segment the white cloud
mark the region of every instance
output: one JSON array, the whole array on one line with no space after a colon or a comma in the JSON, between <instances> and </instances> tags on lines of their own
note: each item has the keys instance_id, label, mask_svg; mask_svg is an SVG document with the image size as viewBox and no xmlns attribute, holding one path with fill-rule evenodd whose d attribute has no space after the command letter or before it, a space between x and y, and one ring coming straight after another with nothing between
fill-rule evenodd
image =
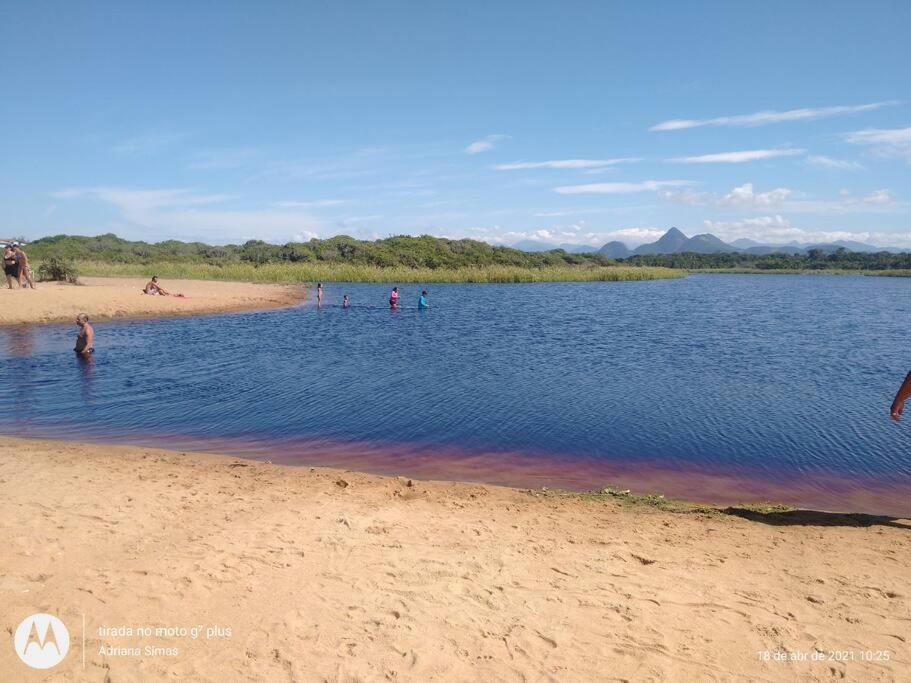
<instances>
[{"instance_id":1,"label":"white cloud","mask_svg":"<svg viewBox=\"0 0 911 683\"><path fill-rule=\"evenodd\" d=\"M554 188L555 192L562 194L583 194L587 193L604 194L621 194L651 191L657 191L666 187L678 187L692 185L694 181L682 180L648 180L639 182L618 182L562 186Z\"/></svg>"},{"instance_id":2,"label":"white cloud","mask_svg":"<svg viewBox=\"0 0 911 683\"><path fill-rule=\"evenodd\" d=\"M341 205L349 202L351 200L343 199L319 199L321 200L301 201L284 201L276 202L272 205L279 208L323 208Z\"/></svg>"},{"instance_id":3,"label":"white cloud","mask_svg":"<svg viewBox=\"0 0 911 683\"><path fill-rule=\"evenodd\" d=\"M225 195L203 194L187 189L158 189L154 190L110 187L67 188L51 194L58 199L94 199L114 206L128 224L126 228L132 232L140 231L144 239L155 241L170 238L187 239L191 238L210 239L217 235L217 241L256 239L282 242L294 235L316 233L320 225L316 219L300 211L212 209L210 205L226 202L230 197Z\"/></svg>"},{"instance_id":4,"label":"white cloud","mask_svg":"<svg viewBox=\"0 0 911 683\"><path fill-rule=\"evenodd\" d=\"M846 170L850 170L863 169L862 165L856 162L852 161L833 158L823 155L809 155L806 160L809 164L823 168Z\"/></svg>"},{"instance_id":5,"label":"white cloud","mask_svg":"<svg viewBox=\"0 0 911 683\"><path fill-rule=\"evenodd\" d=\"M609 241L621 241L631 246L654 241L663 235L665 230L652 226L634 227L603 231L592 231L585 220L566 225L557 225L526 231L514 230L503 232L500 225L467 228L466 232L471 233L473 238L495 244L510 245L522 241L531 241L550 245L565 244L599 248Z\"/></svg>"},{"instance_id":6,"label":"white cloud","mask_svg":"<svg viewBox=\"0 0 911 683\"><path fill-rule=\"evenodd\" d=\"M144 155L153 153L180 141L188 136L184 133L162 132L152 132L125 140L116 145L111 149L116 153L126 155Z\"/></svg>"},{"instance_id":7,"label":"white cloud","mask_svg":"<svg viewBox=\"0 0 911 683\"><path fill-rule=\"evenodd\" d=\"M495 165L494 168L498 170L555 169L598 169L618 164L636 162L642 160L639 158L615 158L599 160L579 159L552 160L540 162L515 162Z\"/></svg>"},{"instance_id":8,"label":"white cloud","mask_svg":"<svg viewBox=\"0 0 911 683\"><path fill-rule=\"evenodd\" d=\"M851 106L836 106L817 108L806 108L783 111L761 111L746 115L726 116L707 119L675 119L662 122L651 127L649 131L665 131L686 129L705 126L758 126L789 121L812 120L827 117L869 111L897 103L890 101Z\"/></svg>"},{"instance_id":9,"label":"white cloud","mask_svg":"<svg viewBox=\"0 0 911 683\"><path fill-rule=\"evenodd\" d=\"M383 214L370 214L368 215L361 215L347 216L343 218L343 223L358 223L377 220L383 218Z\"/></svg>"},{"instance_id":10,"label":"white cloud","mask_svg":"<svg viewBox=\"0 0 911 683\"><path fill-rule=\"evenodd\" d=\"M756 207L768 207L781 204L793 194L793 191L787 188L779 188L766 192L754 192L752 183L746 183L743 185L735 188L730 192L722 197L718 202L721 206Z\"/></svg>"},{"instance_id":11,"label":"white cloud","mask_svg":"<svg viewBox=\"0 0 911 683\"><path fill-rule=\"evenodd\" d=\"M741 163L780 157L802 155L806 151L802 149L792 149L762 149L710 154L669 159L669 161L683 163Z\"/></svg>"},{"instance_id":12,"label":"white cloud","mask_svg":"<svg viewBox=\"0 0 911 683\"><path fill-rule=\"evenodd\" d=\"M469 154L476 154L488 151L494 148L498 142L509 139L510 135L500 134L494 134L473 142L465 148L465 152Z\"/></svg>"},{"instance_id":13,"label":"white cloud","mask_svg":"<svg viewBox=\"0 0 911 683\"><path fill-rule=\"evenodd\" d=\"M687 189L681 190L663 190L658 192L658 198L665 200L691 206L697 206L704 205L713 200L713 195L705 192L699 192Z\"/></svg>"},{"instance_id":14,"label":"white cloud","mask_svg":"<svg viewBox=\"0 0 911 683\"><path fill-rule=\"evenodd\" d=\"M888 204L894 201L892 194L888 189L881 189L872 192L864 197L860 201L871 204Z\"/></svg>"},{"instance_id":15,"label":"white cloud","mask_svg":"<svg viewBox=\"0 0 911 683\"><path fill-rule=\"evenodd\" d=\"M815 200L802 198L804 195L784 186L763 192L757 192L752 183L747 182L722 195L706 192L698 192L688 189L658 191L658 197L663 200L691 206L714 206L727 209L741 209L752 208L768 210L774 208L789 212L827 214L886 212L896 211L901 205L895 199L891 191L887 189L880 189L863 196L858 196L846 189L839 190L839 200Z\"/></svg>"},{"instance_id":16,"label":"white cloud","mask_svg":"<svg viewBox=\"0 0 911 683\"><path fill-rule=\"evenodd\" d=\"M704 220L705 229L727 242L742 238L747 238L768 244L785 244L791 242L797 242L802 244L829 243L841 240L850 240L882 246L904 247L911 246L911 232L896 233L874 232L869 231L855 232L840 230L823 230L802 228L792 224L790 220L779 215L750 218L736 221L720 221Z\"/></svg>"},{"instance_id":17,"label":"white cloud","mask_svg":"<svg viewBox=\"0 0 911 683\"><path fill-rule=\"evenodd\" d=\"M187 167L192 170L220 170L240 168L249 164L261 156L260 150L250 147L242 147L238 148L228 148L204 151L194 154Z\"/></svg>"},{"instance_id":18,"label":"white cloud","mask_svg":"<svg viewBox=\"0 0 911 683\"><path fill-rule=\"evenodd\" d=\"M133 222L148 226L156 231L156 239L158 230L179 236L188 235L218 235L220 240L236 240L259 239L275 242L285 242L295 235L306 234L316 236L319 222L312 218L299 212L260 210L228 210L218 211L187 209L188 210L167 211L132 217Z\"/></svg>"},{"instance_id":19,"label":"white cloud","mask_svg":"<svg viewBox=\"0 0 911 683\"><path fill-rule=\"evenodd\" d=\"M911 127L900 129L865 129L844 134L844 139L849 143L869 146L872 152L879 156L904 158L911 164Z\"/></svg>"},{"instance_id":20,"label":"white cloud","mask_svg":"<svg viewBox=\"0 0 911 683\"><path fill-rule=\"evenodd\" d=\"M51 196L62 199L85 198L93 198L119 207L125 211L136 212L171 207L182 207L204 205L222 202L230 198L226 195L210 194L201 194L189 189L166 189L148 190L114 187L76 187L51 193Z\"/></svg>"},{"instance_id":21,"label":"white cloud","mask_svg":"<svg viewBox=\"0 0 911 683\"><path fill-rule=\"evenodd\" d=\"M612 231L604 234L605 242L612 241L620 241L630 246L638 245L655 241L665 234L666 230L650 226L638 227L626 228Z\"/></svg>"}]
</instances>

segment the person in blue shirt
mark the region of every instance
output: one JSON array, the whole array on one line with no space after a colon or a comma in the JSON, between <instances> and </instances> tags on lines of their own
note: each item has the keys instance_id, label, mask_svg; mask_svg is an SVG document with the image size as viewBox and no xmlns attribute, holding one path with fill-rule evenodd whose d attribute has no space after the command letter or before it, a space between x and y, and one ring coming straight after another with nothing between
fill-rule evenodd
<instances>
[{"instance_id":1,"label":"person in blue shirt","mask_svg":"<svg viewBox=\"0 0 911 683\"><path fill-rule=\"evenodd\" d=\"M422 290L421 296L420 296L418 304L418 309L423 310L429 307L429 303L427 301L427 297L428 293L427 290Z\"/></svg>"}]
</instances>

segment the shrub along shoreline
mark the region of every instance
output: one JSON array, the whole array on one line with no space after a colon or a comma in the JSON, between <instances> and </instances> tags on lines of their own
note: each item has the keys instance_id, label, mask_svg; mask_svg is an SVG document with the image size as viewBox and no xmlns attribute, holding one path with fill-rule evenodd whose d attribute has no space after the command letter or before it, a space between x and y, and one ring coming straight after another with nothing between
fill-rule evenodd
<instances>
[{"instance_id":1,"label":"shrub along shoreline","mask_svg":"<svg viewBox=\"0 0 911 683\"><path fill-rule=\"evenodd\" d=\"M360 240L345 236L279 245L253 240L240 245L212 245L174 241L151 243L128 241L111 234L92 237L60 235L36 240L28 245L29 255L34 263L55 261L59 273L74 270L84 275L118 277L148 277L153 274L172 279L201 279L280 283L331 281L343 282L466 283L550 282L561 281L632 281L684 277L685 271L640 265L620 265L598 253L570 253L563 250L528 252L469 239L455 240L430 236L397 236L374 241Z\"/></svg>"}]
</instances>

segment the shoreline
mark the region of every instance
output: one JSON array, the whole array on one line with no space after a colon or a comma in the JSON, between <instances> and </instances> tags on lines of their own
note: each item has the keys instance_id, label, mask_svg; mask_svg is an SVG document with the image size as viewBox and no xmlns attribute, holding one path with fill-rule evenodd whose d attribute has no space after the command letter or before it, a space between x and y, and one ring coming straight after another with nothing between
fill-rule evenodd
<instances>
[{"instance_id":1,"label":"shoreline","mask_svg":"<svg viewBox=\"0 0 911 683\"><path fill-rule=\"evenodd\" d=\"M163 285L173 293L183 293L186 297L142 295L141 290L149 279L124 278L84 277L78 285L55 282L39 282L35 290L10 290L4 287L0 291L0 327L12 327L72 322L78 313L87 312L91 322L123 321L258 311L294 306L306 300L307 292L303 285L181 280L166 280Z\"/></svg>"},{"instance_id":2,"label":"shoreline","mask_svg":"<svg viewBox=\"0 0 911 683\"><path fill-rule=\"evenodd\" d=\"M73 432L71 428L45 430L40 434L22 434L0 428L0 437L26 440L73 441L88 446L154 448L200 454L217 453L251 462L275 464L295 468L324 467L383 477L405 476L416 480L505 487L518 490L562 491L583 496L603 489L628 490L633 497L665 496L670 500L698 507L783 506L800 510L813 510L830 514L911 517L911 481L895 482L891 475L861 477L834 472L816 473L798 479L774 480L745 466L715 467L705 463L682 469L679 465L650 460L622 461L562 457L557 454L500 451L490 453L443 445L424 446L405 442L378 443L312 438L272 442L247 438L196 437L178 433L158 434L121 433L105 436Z\"/></svg>"},{"instance_id":3,"label":"shoreline","mask_svg":"<svg viewBox=\"0 0 911 683\"><path fill-rule=\"evenodd\" d=\"M7 438L0 445L0 542L5 547L3 627L14 630L23 617L42 610L56 614L71 629L71 652L54 673L75 678L298 679L499 680L517 678L602 680L605 672L627 679L826 679L835 676L874 681L894 680L911 666L911 647L906 640L906 566L911 553L911 521L866 516L752 511L677 511L611 494L596 496L530 493L504 487L375 476L329 468L296 468L212 454ZM831 651L857 652L853 660L764 661L757 653ZM21 679L24 668L9 647L0 649L0 674ZM174 629L202 624L216 634L209 638L181 637ZM152 626L152 637L129 636L120 627ZM82 669L81 621L86 619L86 668ZM863 660L866 651L887 651L889 660Z\"/></svg>"}]
</instances>

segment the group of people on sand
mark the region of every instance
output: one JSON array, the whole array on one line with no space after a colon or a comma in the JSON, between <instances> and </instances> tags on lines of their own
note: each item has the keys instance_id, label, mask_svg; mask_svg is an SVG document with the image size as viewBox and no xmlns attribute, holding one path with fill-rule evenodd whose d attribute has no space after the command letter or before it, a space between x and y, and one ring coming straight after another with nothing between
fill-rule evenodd
<instances>
[{"instance_id":1,"label":"group of people on sand","mask_svg":"<svg viewBox=\"0 0 911 683\"><path fill-rule=\"evenodd\" d=\"M397 310L399 307L399 294L398 287L394 286L390 292L389 301L390 310ZM424 288L418 300L418 309L423 310L430 307L428 300L428 291ZM324 292L322 283L317 283L317 307L321 307L323 302ZM344 293L342 301L342 308L350 308L350 300L348 295Z\"/></svg>"},{"instance_id":2,"label":"group of people on sand","mask_svg":"<svg viewBox=\"0 0 911 683\"><path fill-rule=\"evenodd\" d=\"M33 274L26 254L19 242L12 242L4 245L3 268L7 283L9 289L14 289L13 284L16 283L20 289L28 288L35 289Z\"/></svg>"}]
</instances>

